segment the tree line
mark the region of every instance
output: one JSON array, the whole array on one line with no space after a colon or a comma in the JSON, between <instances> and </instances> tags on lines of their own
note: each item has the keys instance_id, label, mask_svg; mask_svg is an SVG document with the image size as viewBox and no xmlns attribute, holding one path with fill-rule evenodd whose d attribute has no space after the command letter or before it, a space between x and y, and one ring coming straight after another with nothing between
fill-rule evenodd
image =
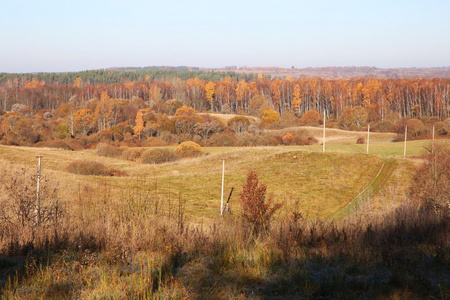
<instances>
[{"instance_id":1,"label":"tree line","mask_svg":"<svg viewBox=\"0 0 450 300\"><path fill-rule=\"evenodd\" d=\"M369 115L369 121L385 120L390 114L396 114L400 117L437 117L440 121L450 117L450 79L397 79L353 78L344 80L313 78L266 78L261 75L243 77L229 76L236 73L204 72L194 71L195 77L183 78L185 72L176 72L176 78L168 75L173 71L148 70L136 72L101 71L86 71L82 77L79 73L66 73L57 75L53 73L37 74L32 78L11 75L5 80L5 74L0 75L3 81L0 85L0 108L8 112L14 104L22 104L30 107L33 111L57 109L61 104L72 103L81 108L85 108L104 91L112 98L120 100L140 99L149 107L160 105L169 100L174 100L200 111L245 114L253 114L261 107L269 107L282 115L290 111L300 116L310 110L316 110L321 114L338 119L344 114L355 108L364 108ZM168 76L164 79L155 79L160 71ZM202 74L213 76L208 79L203 79ZM144 76L144 72L153 72ZM101 80L94 79L98 75Z\"/></svg>"}]
</instances>

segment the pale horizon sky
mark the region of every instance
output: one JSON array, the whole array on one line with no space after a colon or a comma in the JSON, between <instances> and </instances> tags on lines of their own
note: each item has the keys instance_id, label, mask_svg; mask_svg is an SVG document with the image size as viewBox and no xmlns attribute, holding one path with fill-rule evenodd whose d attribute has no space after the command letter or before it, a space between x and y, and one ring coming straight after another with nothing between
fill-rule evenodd
<instances>
[{"instance_id":1,"label":"pale horizon sky","mask_svg":"<svg viewBox=\"0 0 450 300\"><path fill-rule=\"evenodd\" d=\"M159 1L145 1L137 0L119 1L81 0L77 1L49 0L0 0L0 72L69 72L113 67L176 66L190 66L215 68L229 66L274 66L283 67L366 66L384 68L427 67L450 67L450 1L439 0L419 1L415 0L345 1L320 0L316 1L298 1L232 0L219 2L202 0L180 1L171 0Z\"/></svg>"}]
</instances>

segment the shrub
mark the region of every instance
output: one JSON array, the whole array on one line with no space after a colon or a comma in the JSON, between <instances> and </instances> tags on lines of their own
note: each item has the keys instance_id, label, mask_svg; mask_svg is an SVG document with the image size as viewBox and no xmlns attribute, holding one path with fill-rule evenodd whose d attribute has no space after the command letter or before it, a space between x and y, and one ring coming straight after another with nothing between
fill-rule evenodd
<instances>
[{"instance_id":1,"label":"shrub","mask_svg":"<svg viewBox=\"0 0 450 300\"><path fill-rule=\"evenodd\" d=\"M250 125L250 123L249 119L244 116L235 116L227 122L227 125L230 129L231 130L237 134L239 134L242 132L246 131Z\"/></svg>"},{"instance_id":2,"label":"shrub","mask_svg":"<svg viewBox=\"0 0 450 300\"><path fill-rule=\"evenodd\" d=\"M150 137L145 141L144 145L150 147L162 147L170 145L165 141L159 138L154 137Z\"/></svg>"},{"instance_id":3,"label":"shrub","mask_svg":"<svg viewBox=\"0 0 450 300\"><path fill-rule=\"evenodd\" d=\"M165 142L169 144L173 143L176 139L177 137L169 131L164 131L159 135L159 139L160 139Z\"/></svg>"},{"instance_id":4,"label":"shrub","mask_svg":"<svg viewBox=\"0 0 450 300\"><path fill-rule=\"evenodd\" d=\"M274 146L276 146L281 145L282 141L282 137L280 136L274 136L269 139L269 145Z\"/></svg>"},{"instance_id":5,"label":"shrub","mask_svg":"<svg viewBox=\"0 0 450 300\"><path fill-rule=\"evenodd\" d=\"M435 130L438 135L447 135L449 130L449 126L446 123L442 122L437 122L435 125Z\"/></svg>"},{"instance_id":6,"label":"shrub","mask_svg":"<svg viewBox=\"0 0 450 300\"><path fill-rule=\"evenodd\" d=\"M97 145L97 154L100 156L110 157L113 158L117 158L121 156L124 150L125 149L121 148L105 144L101 143Z\"/></svg>"},{"instance_id":7,"label":"shrub","mask_svg":"<svg viewBox=\"0 0 450 300\"><path fill-rule=\"evenodd\" d=\"M424 155L424 163L416 171L410 191L411 198L415 200L429 208L441 208L450 205L450 147L444 144L436 143L435 146L434 153Z\"/></svg>"},{"instance_id":8,"label":"shrub","mask_svg":"<svg viewBox=\"0 0 450 300\"><path fill-rule=\"evenodd\" d=\"M364 137L359 137L356 142L358 144L365 144L365 140Z\"/></svg>"},{"instance_id":9,"label":"shrub","mask_svg":"<svg viewBox=\"0 0 450 300\"><path fill-rule=\"evenodd\" d=\"M67 171L74 174L85 175L110 176L114 175L113 174L112 170L111 170L103 164L98 162L85 160L77 160L72 162L66 167Z\"/></svg>"},{"instance_id":10,"label":"shrub","mask_svg":"<svg viewBox=\"0 0 450 300\"><path fill-rule=\"evenodd\" d=\"M407 121L408 131L408 135L410 135L416 137L421 135L424 134L425 129L424 125L421 120L415 119L411 119Z\"/></svg>"},{"instance_id":11,"label":"shrub","mask_svg":"<svg viewBox=\"0 0 450 300\"><path fill-rule=\"evenodd\" d=\"M39 142L33 145L33 147L46 148L52 148L68 150L75 150L75 146L77 149L77 150L81 150L83 147L80 146L75 143L67 143L67 141L59 140L47 140L49 141L45 141Z\"/></svg>"},{"instance_id":12,"label":"shrub","mask_svg":"<svg viewBox=\"0 0 450 300\"><path fill-rule=\"evenodd\" d=\"M113 131L109 129L105 129L97 133L97 139L100 141L112 141L114 137L114 133Z\"/></svg>"},{"instance_id":13,"label":"shrub","mask_svg":"<svg viewBox=\"0 0 450 300\"><path fill-rule=\"evenodd\" d=\"M122 153L120 158L125 160L132 161L138 161L140 158L143 151L143 149L131 148L129 149L127 149Z\"/></svg>"},{"instance_id":14,"label":"shrub","mask_svg":"<svg viewBox=\"0 0 450 300\"><path fill-rule=\"evenodd\" d=\"M273 197L272 195L266 200L266 185L262 183L259 184L257 172L250 170L248 174L246 183L244 184L241 192L239 198L242 210L242 217L251 227L252 232L257 233L261 232L263 230L267 230L270 224L272 218L275 212L282 207L281 203L272 204Z\"/></svg>"},{"instance_id":15,"label":"shrub","mask_svg":"<svg viewBox=\"0 0 450 300\"><path fill-rule=\"evenodd\" d=\"M236 142L235 141L234 136L233 138L230 134L222 133L214 133L208 140L208 144L211 146L223 147L226 146L234 146Z\"/></svg>"},{"instance_id":16,"label":"shrub","mask_svg":"<svg viewBox=\"0 0 450 300\"><path fill-rule=\"evenodd\" d=\"M154 149L149 149L142 152L140 159L141 163L152 164L159 164L176 160L176 156L174 152L168 149L162 148L152 148Z\"/></svg>"},{"instance_id":17,"label":"shrub","mask_svg":"<svg viewBox=\"0 0 450 300\"><path fill-rule=\"evenodd\" d=\"M176 147L175 152L177 156L182 158L191 157L196 157L202 155L203 153L200 145L191 141L187 141L182 143Z\"/></svg>"},{"instance_id":18,"label":"shrub","mask_svg":"<svg viewBox=\"0 0 450 300\"><path fill-rule=\"evenodd\" d=\"M314 145L318 144L318 140L316 138L312 137L308 137L304 143L303 145Z\"/></svg>"},{"instance_id":19,"label":"shrub","mask_svg":"<svg viewBox=\"0 0 450 300\"><path fill-rule=\"evenodd\" d=\"M301 124L305 126L315 126L319 125L319 122L321 118L320 113L315 110L308 110L303 116L301 120Z\"/></svg>"},{"instance_id":20,"label":"shrub","mask_svg":"<svg viewBox=\"0 0 450 300\"><path fill-rule=\"evenodd\" d=\"M383 121L381 122L377 122L371 129L376 132L394 132L394 125L389 121Z\"/></svg>"},{"instance_id":21,"label":"shrub","mask_svg":"<svg viewBox=\"0 0 450 300\"><path fill-rule=\"evenodd\" d=\"M286 134L282 136L282 143L285 145L291 145L293 142L293 138L292 134L290 134L289 132L287 133Z\"/></svg>"},{"instance_id":22,"label":"shrub","mask_svg":"<svg viewBox=\"0 0 450 300\"><path fill-rule=\"evenodd\" d=\"M57 126L54 131L56 137L60 139L65 139L70 137L71 136L69 130L67 126L63 124L61 124Z\"/></svg>"},{"instance_id":23,"label":"shrub","mask_svg":"<svg viewBox=\"0 0 450 300\"><path fill-rule=\"evenodd\" d=\"M121 133L117 132L115 132L114 131L113 136L114 141L121 141L125 138L124 137Z\"/></svg>"}]
</instances>

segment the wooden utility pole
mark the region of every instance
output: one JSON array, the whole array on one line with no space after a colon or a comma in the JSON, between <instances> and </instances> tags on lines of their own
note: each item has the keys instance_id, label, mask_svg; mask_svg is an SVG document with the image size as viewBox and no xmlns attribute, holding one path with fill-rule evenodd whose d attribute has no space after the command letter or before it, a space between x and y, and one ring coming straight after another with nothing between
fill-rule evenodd
<instances>
[{"instance_id":1,"label":"wooden utility pole","mask_svg":"<svg viewBox=\"0 0 450 300\"><path fill-rule=\"evenodd\" d=\"M36 158L38 158L38 162L37 179L37 190L36 194L35 213L35 226L38 226L40 222L40 187L41 167L41 158L45 156L43 155L35 155Z\"/></svg>"},{"instance_id":2,"label":"wooden utility pole","mask_svg":"<svg viewBox=\"0 0 450 300\"><path fill-rule=\"evenodd\" d=\"M405 127L405 134L404 149L404 156L406 156L406 149L407 135L407 124Z\"/></svg>"},{"instance_id":3,"label":"wooden utility pole","mask_svg":"<svg viewBox=\"0 0 450 300\"><path fill-rule=\"evenodd\" d=\"M432 153L434 153L435 139L435 126L433 126L432 141Z\"/></svg>"},{"instance_id":4,"label":"wooden utility pole","mask_svg":"<svg viewBox=\"0 0 450 300\"><path fill-rule=\"evenodd\" d=\"M370 131L370 123L368 126L367 141L367 154L369 154L369 145Z\"/></svg>"},{"instance_id":5,"label":"wooden utility pole","mask_svg":"<svg viewBox=\"0 0 450 300\"><path fill-rule=\"evenodd\" d=\"M223 215L223 205L224 189L224 180L225 164L225 158L222 158L223 163L222 178L222 182L221 199L221 203L220 214Z\"/></svg>"},{"instance_id":6,"label":"wooden utility pole","mask_svg":"<svg viewBox=\"0 0 450 300\"><path fill-rule=\"evenodd\" d=\"M326 123L325 125L326 122L325 117L326 119L325 109L324 111L323 126L323 153L325 153L325 127Z\"/></svg>"}]
</instances>

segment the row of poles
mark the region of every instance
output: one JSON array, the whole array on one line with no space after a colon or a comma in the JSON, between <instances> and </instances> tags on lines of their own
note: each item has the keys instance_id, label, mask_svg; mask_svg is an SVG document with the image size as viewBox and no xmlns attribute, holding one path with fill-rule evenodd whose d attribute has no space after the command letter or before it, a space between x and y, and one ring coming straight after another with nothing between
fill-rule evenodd
<instances>
[{"instance_id":1,"label":"row of poles","mask_svg":"<svg viewBox=\"0 0 450 300\"><path fill-rule=\"evenodd\" d=\"M323 153L325 153L325 139L326 135L325 133L326 117L325 113L324 111L323 134ZM406 147L407 137L408 127L409 126L405 125L404 145L404 156L406 156ZM367 148L366 153L369 154L369 150L370 132L370 124L368 124L367 139ZM435 127L433 125L432 138L432 152L434 152L435 131Z\"/></svg>"},{"instance_id":2,"label":"row of poles","mask_svg":"<svg viewBox=\"0 0 450 300\"><path fill-rule=\"evenodd\" d=\"M222 168L222 182L221 199L221 203L220 214L223 215L224 211L224 184L225 162L225 158L222 158L223 165ZM325 141L326 135L326 115L324 111L323 126L323 153L325 153L326 145ZM370 131L370 124L368 125L367 138L367 144L366 153L369 154ZM406 156L406 148L407 136L408 128L406 124L405 129L404 151L404 156ZM435 129L433 125L432 142L432 154L434 151Z\"/></svg>"}]
</instances>

